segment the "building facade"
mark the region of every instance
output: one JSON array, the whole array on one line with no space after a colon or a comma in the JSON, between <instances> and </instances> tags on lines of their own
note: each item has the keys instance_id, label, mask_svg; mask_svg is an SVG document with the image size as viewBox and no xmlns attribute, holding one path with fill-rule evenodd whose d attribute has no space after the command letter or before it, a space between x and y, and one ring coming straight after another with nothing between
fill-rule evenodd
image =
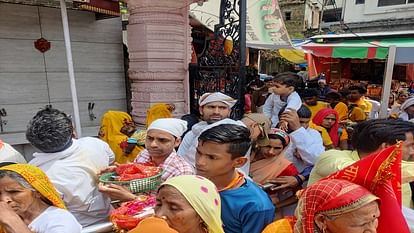
<instances>
[{"instance_id":1,"label":"building facade","mask_svg":"<svg viewBox=\"0 0 414 233\"><path fill-rule=\"evenodd\" d=\"M319 21L321 5L309 0L280 0L279 4L284 21L286 27L289 33L290 39L301 39L313 35L317 30L319 25Z\"/></svg>"},{"instance_id":2,"label":"building facade","mask_svg":"<svg viewBox=\"0 0 414 233\"><path fill-rule=\"evenodd\" d=\"M324 8L322 29L326 32L330 31L339 33L348 32L354 33L363 32L394 31L412 30L414 23L414 0L326 0Z\"/></svg>"},{"instance_id":3,"label":"building facade","mask_svg":"<svg viewBox=\"0 0 414 233\"><path fill-rule=\"evenodd\" d=\"M4 109L5 114L1 116L1 122L0 138L4 141L11 144L30 159L32 148L27 144L25 133L27 124L37 111L49 105L73 115L73 110L60 9L51 6L27 5L6 3L0 2L0 81L1 85L0 98L0 109ZM120 17L101 20L96 20L96 13L74 10L68 10L69 25L72 44L72 50L81 124L83 136L93 136L98 134L102 115L109 110L127 111L126 87L126 82L124 72L124 59L121 31L122 30ZM51 44L49 50L42 52L37 49L34 43L42 37Z\"/></svg>"}]
</instances>

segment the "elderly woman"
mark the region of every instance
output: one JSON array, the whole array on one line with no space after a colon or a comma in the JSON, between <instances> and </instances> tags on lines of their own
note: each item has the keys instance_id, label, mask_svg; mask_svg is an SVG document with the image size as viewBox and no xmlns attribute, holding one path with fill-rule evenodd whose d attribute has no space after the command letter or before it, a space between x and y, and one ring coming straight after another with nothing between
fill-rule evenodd
<instances>
[{"instance_id":1,"label":"elderly woman","mask_svg":"<svg viewBox=\"0 0 414 233\"><path fill-rule=\"evenodd\" d=\"M297 221L295 225L295 232L305 233L324 232L337 233L360 232L366 232L375 233L378 225L378 220L380 213L378 204L379 198L363 187L345 180L335 179L331 179L318 182L311 186L304 192L300 198L296 214Z\"/></svg>"},{"instance_id":2,"label":"elderly woman","mask_svg":"<svg viewBox=\"0 0 414 233\"><path fill-rule=\"evenodd\" d=\"M352 233L350 232L377 233L378 219L380 215L379 206L379 198L374 195L363 187L345 180L337 179L329 179L320 181L309 187L301 194L296 212L296 222L285 219L279 220L273 223L266 228L262 233L326 233Z\"/></svg>"},{"instance_id":3,"label":"elderly woman","mask_svg":"<svg viewBox=\"0 0 414 233\"><path fill-rule=\"evenodd\" d=\"M50 182L47 176L38 168L34 166L25 164L14 164L6 166L0 168L0 232L15 233L80 233L82 228L72 214L65 209L65 205L54 187Z\"/></svg>"},{"instance_id":4,"label":"elderly woman","mask_svg":"<svg viewBox=\"0 0 414 233\"><path fill-rule=\"evenodd\" d=\"M155 208L155 213L157 217L163 219L168 223L169 227L180 233L225 233L222 227L221 214L221 201L215 185L210 181L204 177L191 175L184 175L171 178L162 184L157 193L157 204ZM143 226L141 224L130 233L152 233L155 226ZM165 230L164 232L175 232Z\"/></svg>"}]
</instances>

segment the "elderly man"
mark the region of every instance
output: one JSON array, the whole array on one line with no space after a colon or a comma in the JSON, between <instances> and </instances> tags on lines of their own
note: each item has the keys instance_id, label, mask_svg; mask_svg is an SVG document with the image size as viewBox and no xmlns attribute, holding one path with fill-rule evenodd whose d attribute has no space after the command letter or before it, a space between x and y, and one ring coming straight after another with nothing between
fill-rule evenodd
<instances>
[{"instance_id":1,"label":"elderly man","mask_svg":"<svg viewBox=\"0 0 414 233\"><path fill-rule=\"evenodd\" d=\"M161 167L164 171L161 180L164 181L171 177L182 175L191 175L195 173L193 167L186 162L181 156L178 156L174 149L180 144L182 134L187 130L187 122L183 120L172 118L163 118L155 120L151 123L147 130L147 134L145 144L146 149L139 154L135 160L135 163L153 164L155 166ZM111 184L107 186L99 185L99 190L114 199L124 201L134 200L136 196L123 187L115 184ZM112 166L105 170L105 172L115 170L116 166Z\"/></svg>"},{"instance_id":2,"label":"elderly man","mask_svg":"<svg viewBox=\"0 0 414 233\"><path fill-rule=\"evenodd\" d=\"M96 173L104 167L108 166L109 159L100 159L104 154L98 154L93 150L89 149L77 140L72 138L73 130L71 119L64 113L56 109L49 108L40 111L33 117L28 126L26 133L27 140L37 149L42 152L33 153L34 159L29 163L41 168L47 174L51 181L62 196L67 208L76 218L80 224L84 227L107 221L109 212L111 208L110 199L98 191L97 180Z\"/></svg>"}]
</instances>

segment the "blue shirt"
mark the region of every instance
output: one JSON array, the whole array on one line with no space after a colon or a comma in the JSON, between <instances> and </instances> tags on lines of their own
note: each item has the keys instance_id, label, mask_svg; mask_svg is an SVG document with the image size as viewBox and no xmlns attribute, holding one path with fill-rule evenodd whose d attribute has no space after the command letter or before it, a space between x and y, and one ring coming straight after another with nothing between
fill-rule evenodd
<instances>
[{"instance_id":1,"label":"blue shirt","mask_svg":"<svg viewBox=\"0 0 414 233\"><path fill-rule=\"evenodd\" d=\"M261 233L266 226L274 221L275 208L268 195L263 190L250 180L246 179L246 182L240 187L236 189L233 189L220 192L221 201L222 203L222 213L221 217L224 225L224 231L227 233Z\"/></svg>"}]
</instances>

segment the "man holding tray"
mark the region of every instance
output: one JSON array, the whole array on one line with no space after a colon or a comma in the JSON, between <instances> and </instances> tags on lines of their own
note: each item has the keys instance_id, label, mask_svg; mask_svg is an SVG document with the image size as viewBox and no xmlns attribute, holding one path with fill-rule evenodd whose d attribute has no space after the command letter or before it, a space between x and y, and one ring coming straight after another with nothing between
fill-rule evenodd
<instances>
[{"instance_id":1,"label":"man holding tray","mask_svg":"<svg viewBox=\"0 0 414 233\"><path fill-rule=\"evenodd\" d=\"M191 175L195 173L191 165L187 163L183 157L177 155L175 149L181 142L181 135L187 130L187 122L183 120L172 118L161 118L151 123L147 130L147 134L145 144L146 149L139 154L135 160L135 163L143 164L160 167L163 169L163 174L161 178L162 182L163 182L169 178L181 175ZM123 201L128 201L136 199L136 196L124 187L113 184L107 185L100 185L99 190L103 193L107 194L112 199ZM116 166L111 166L101 172L106 172L115 171Z\"/></svg>"}]
</instances>

